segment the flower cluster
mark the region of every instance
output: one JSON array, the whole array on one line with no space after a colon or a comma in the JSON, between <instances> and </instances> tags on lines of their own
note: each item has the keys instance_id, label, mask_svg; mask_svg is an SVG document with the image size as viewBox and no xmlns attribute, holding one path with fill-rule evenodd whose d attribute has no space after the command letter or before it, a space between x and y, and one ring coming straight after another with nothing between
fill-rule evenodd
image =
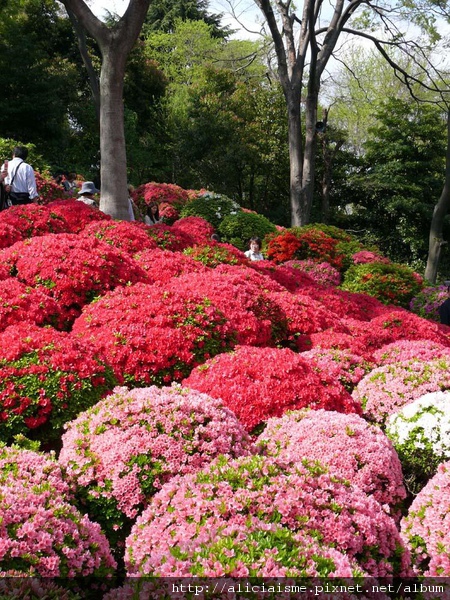
<instances>
[{"instance_id":1,"label":"flower cluster","mask_svg":"<svg viewBox=\"0 0 450 600\"><path fill-rule=\"evenodd\" d=\"M162 202L173 205L177 208L185 204L189 198L188 192L182 188L174 184L150 182L140 186L132 192L132 197L134 201L140 209L146 209L144 208L153 202L161 203Z\"/></svg>"},{"instance_id":2,"label":"flower cluster","mask_svg":"<svg viewBox=\"0 0 450 600\"><path fill-rule=\"evenodd\" d=\"M68 231L68 225L65 219L62 215L56 213L48 207L34 204L14 206L0 213L0 222L11 226L20 233L20 239L28 238L45 235L51 233L62 233Z\"/></svg>"},{"instance_id":3,"label":"flower cluster","mask_svg":"<svg viewBox=\"0 0 450 600\"><path fill-rule=\"evenodd\" d=\"M425 482L434 475L440 463L450 460L450 392L435 392L426 394L403 408L388 419L386 426L387 435L392 439L406 472L419 481Z\"/></svg>"},{"instance_id":4,"label":"flower cluster","mask_svg":"<svg viewBox=\"0 0 450 600\"><path fill-rule=\"evenodd\" d=\"M52 214L64 219L66 223L66 227L65 231L69 233L78 233L84 229L89 223L99 221L111 221L111 217L96 208L89 206L82 202L71 198L71 199L56 201L51 203L48 207Z\"/></svg>"},{"instance_id":5,"label":"flower cluster","mask_svg":"<svg viewBox=\"0 0 450 600\"><path fill-rule=\"evenodd\" d=\"M131 255L148 249L157 248L157 244L153 238L149 236L149 228L143 224L135 222L117 221L96 221L87 225L81 233L80 237L95 238L107 243L117 249L119 249Z\"/></svg>"},{"instance_id":6,"label":"flower cluster","mask_svg":"<svg viewBox=\"0 0 450 600\"><path fill-rule=\"evenodd\" d=\"M257 271L266 275L275 281L276 281L290 292L295 292L306 286L310 286L314 284L313 279L306 273L293 268L285 263L282 265L277 265L270 261L263 260L265 261L250 261L249 266Z\"/></svg>"},{"instance_id":7,"label":"flower cluster","mask_svg":"<svg viewBox=\"0 0 450 600\"><path fill-rule=\"evenodd\" d=\"M187 248L196 244L189 234L182 230L162 223L158 223L152 226L145 226L145 230L149 236L153 239L158 247L164 249L174 251L182 251Z\"/></svg>"},{"instance_id":8,"label":"flower cluster","mask_svg":"<svg viewBox=\"0 0 450 600\"><path fill-rule=\"evenodd\" d=\"M0 524L0 558L3 575L53 577L71 577L92 575L101 576L111 575L116 565L110 551L109 545L98 524L93 522L70 504L67 498L67 487L62 478L60 467L49 457L31 451L14 448L0 447L0 510L2 517Z\"/></svg>"},{"instance_id":9,"label":"flower cluster","mask_svg":"<svg viewBox=\"0 0 450 600\"><path fill-rule=\"evenodd\" d=\"M313 259L319 263L326 262L339 271L343 269L345 256L338 248L339 241L331 237L319 229L312 228L299 228L295 229L295 233L300 243L300 245L296 253L296 258L303 259Z\"/></svg>"},{"instance_id":10,"label":"flower cluster","mask_svg":"<svg viewBox=\"0 0 450 600\"><path fill-rule=\"evenodd\" d=\"M127 541L125 560L129 576L154 575L175 577L198 576L218 577L227 576L283 576L312 574L330 575L335 572L356 574L351 565L357 563L359 574L366 572L371 576L407 573L409 555L404 549L394 522L374 499L328 471L318 463L288 464L281 459L255 456L231 460L219 459L197 474L174 478L157 493L149 506L137 520ZM308 539L312 535L323 549L308 569L308 556L316 550ZM338 554L327 554L331 546L346 556L347 560Z\"/></svg>"},{"instance_id":11,"label":"flower cluster","mask_svg":"<svg viewBox=\"0 0 450 600\"><path fill-rule=\"evenodd\" d=\"M427 362L414 360L390 364L376 368L363 378L352 393L355 400L360 402L365 416L372 421L382 424L386 421L387 417L418 398L430 392L435 392L450 389L450 357L444 357Z\"/></svg>"},{"instance_id":12,"label":"flower cluster","mask_svg":"<svg viewBox=\"0 0 450 600\"><path fill-rule=\"evenodd\" d=\"M301 245L301 241L297 237L291 230L287 229L280 232L276 232L265 237L265 241L267 245L267 257L277 263L284 263L294 259Z\"/></svg>"},{"instance_id":13,"label":"flower cluster","mask_svg":"<svg viewBox=\"0 0 450 600\"><path fill-rule=\"evenodd\" d=\"M177 231L182 231L190 236L196 244L205 244L209 242L213 233L215 232L214 227L207 221L201 217L189 216L177 220L173 225L173 229Z\"/></svg>"},{"instance_id":14,"label":"flower cluster","mask_svg":"<svg viewBox=\"0 0 450 600\"><path fill-rule=\"evenodd\" d=\"M210 241L209 243L188 248L184 252L184 254L199 262L209 267L214 268L221 264L227 264L236 265L247 264L248 260L242 252L230 244L220 243Z\"/></svg>"},{"instance_id":15,"label":"flower cluster","mask_svg":"<svg viewBox=\"0 0 450 600\"><path fill-rule=\"evenodd\" d=\"M234 342L235 328L207 298L178 286L172 290L144 284L136 284L129 287L122 287L104 295L101 299L85 308L82 314L74 323L73 334L87 343L112 367L119 381L138 386L154 383L161 384L179 380L187 375L193 367L218 353L231 348Z\"/></svg>"},{"instance_id":16,"label":"flower cluster","mask_svg":"<svg viewBox=\"0 0 450 600\"><path fill-rule=\"evenodd\" d=\"M182 253L157 248L137 253L134 257L136 261L146 272L150 280L162 284L166 283L173 277L178 277L183 274L198 272L206 273L209 269L200 262Z\"/></svg>"},{"instance_id":17,"label":"flower cluster","mask_svg":"<svg viewBox=\"0 0 450 600\"><path fill-rule=\"evenodd\" d=\"M374 361L377 366L417 359L426 362L441 357L450 357L450 348L440 343L431 340L423 339L412 340L408 339L404 339L389 343L376 350L373 354Z\"/></svg>"},{"instance_id":18,"label":"flower cluster","mask_svg":"<svg viewBox=\"0 0 450 600\"><path fill-rule=\"evenodd\" d=\"M0 331L11 325L26 322L38 325L43 325L50 324L57 325L59 317L59 309L56 301L40 290L25 285L14 278L8 278L0 282Z\"/></svg>"},{"instance_id":19,"label":"flower cluster","mask_svg":"<svg viewBox=\"0 0 450 600\"><path fill-rule=\"evenodd\" d=\"M95 359L89 347L74 339L69 334L50 329L43 329L25 322L7 328L0 336L0 431L2 440L9 441L17 434L30 435L38 440L46 441L58 439L65 423L73 418L81 411L96 403L102 396L114 386L114 381L109 370Z\"/></svg>"},{"instance_id":20,"label":"flower cluster","mask_svg":"<svg viewBox=\"0 0 450 600\"><path fill-rule=\"evenodd\" d=\"M1 220L1 215L4 213L0 213L0 249L6 248L23 239L21 232L13 225L9 223L6 223Z\"/></svg>"},{"instance_id":21,"label":"flower cluster","mask_svg":"<svg viewBox=\"0 0 450 600\"><path fill-rule=\"evenodd\" d=\"M62 438L63 444L59 461L64 468L71 488L85 510L89 512L115 540L126 538L126 527L148 503L151 496L175 475L195 472L220 454L236 457L251 453L250 439L234 415L219 402L203 394L177 387L165 388L149 387L141 389L116 388L113 394L71 422Z\"/></svg>"},{"instance_id":22,"label":"flower cluster","mask_svg":"<svg viewBox=\"0 0 450 600\"><path fill-rule=\"evenodd\" d=\"M264 455L279 457L300 465L305 458L310 461L318 461L340 476L347 479L366 493L373 496L378 502L394 507L407 496L403 485L401 464L391 442L378 427L371 425L355 414L344 414L320 409L316 411L309 410L289 412L281 418L274 418L269 420L265 429L256 442L257 446Z\"/></svg>"},{"instance_id":23,"label":"flower cluster","mask_svg":"<svg viewBox=\"0 0 450 600\"><path fill-rule=\"evenodd\" d=\"M440 465L436 474L415 498L409 510L408 514L402 522L401 534L411 553L413 566L416 574L425 576L450 577L450 505L448 501L450 490L450 463L446 462Z\"/></svg>"},{"instance_id":24,"label":"flower cluster","mask_svg":"<svg viewBox=\"0 0 450 600\"><path fill-rule=\"evenodd\" d=\"M42 174L36 171L35 172L36 187L39 195L43 202L48 203L55 200L64 198L66 195L64 188L60 185L56 184L55 182L49 174Z\"/></svg>"},{"instance_id":25,"label":"flower cluster","mask_svg":"<svg viewBox=\"0 0 450 600\"><path fill-rule=\"evenodd\" d=\"M372 364L361 356L351 353L348 349L318 348L313 349L302 353L302 358L312 362L319 371L326 373L342 383L347 390L352 391L354 387L372 368Z\"/></svg>"},{"instance_id":26,"label":"flower cluster","mask_svg":"<svg viewBox=\"0 0 450 600\"><path fill-rule=\"evenodd\" d=\"M415 296L411 300L409 304L409 309L416 314L424 318L439 322L440 319L438 310L441 304L449 297L447 286L438 286L436 287L425 287Z\"/></svg>"},{"instance_id":27,"label":"flower cluster","mask_svg":"<svg viewBox=\"0 0 450 600\"><path fill-rule=\"evenodd\" d=\"M260 348L240 346L232 353L222 354L193 370L191 374L183 381L183 385L223 400L224 404L236 414L249 432L271 417L279 417L287 411L309 407L313 409L323 408L343 412L359 412L359 406L341 384L315 372L313 366L297 354L288 349Z\"/></svg>"},{"instance_id":28,"label":"flower cluster","mask_svg":"<svg viewBox=\"0 0 450 600\"><path fill-rule=\"evenodd\" d=\"M341 276L339 271L327 262L317 262L311 259L307 259L305 260L297 260L287 261L283 266L291 267L297 270L308 274L309 276L315 284L329 286L338 286L341 281Z\"/></svg>"},{"instance_id":29,"label":"flower cluster","mask_svg":"<svg viewBox=\"0 0 450 600\"><path fill-rule=\"evenodd\" d=\"M366 250L362 250L353 254L351 258L352 258L353 264L382 263L387 264L391 263L389 259L380 255L378 253Z\"/></svg>"}]
</instances>

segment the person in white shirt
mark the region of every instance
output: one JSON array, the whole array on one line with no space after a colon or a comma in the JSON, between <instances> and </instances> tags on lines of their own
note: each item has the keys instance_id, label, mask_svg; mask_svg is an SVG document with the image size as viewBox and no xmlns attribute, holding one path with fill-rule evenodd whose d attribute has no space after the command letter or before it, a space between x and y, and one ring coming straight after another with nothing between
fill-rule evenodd
<instances>
[{"instance_id":1,"label":"person in white shirt","mask_svg":"<svg viewBox=\"0 0 450 600\"><path fill-rule=\"evenodd\" d=\"M153 225L161 222L159 212L159 207L157 203L156 202L152 202L147 206L147 211L144 218L144 222L148 225Z\"/></svg>"},{"instance_id":2,"label":"person in white shirt","mask_svg":"<svg viewBox=\"0 0 450 600\"><path fill-rule=\"evenodd\" d=\"M261 252L261 248L262 244L260 238L254 237L250 239L249 245L250 249L245 252L245 256L252 261L259 261L264 260L264 256Z\"/></svg>"},{"instance_id":3,"label":"person in white shirt","mask_svg":"<svg viewBox=\"0 0 450 600\"><path fill-rule=\"evenodd\" d=\"M37 200L39 196L37 191L35 175L32 167L25 162L28 155L28 149L23 146L16 146L13 151L13 158L9 161L7 169L7 174L4 179L5 188L9 195L9 201L11 206L29 204ZM5 165L3 165L1 170L4 170Z\"/></svg>"}]
</instances>

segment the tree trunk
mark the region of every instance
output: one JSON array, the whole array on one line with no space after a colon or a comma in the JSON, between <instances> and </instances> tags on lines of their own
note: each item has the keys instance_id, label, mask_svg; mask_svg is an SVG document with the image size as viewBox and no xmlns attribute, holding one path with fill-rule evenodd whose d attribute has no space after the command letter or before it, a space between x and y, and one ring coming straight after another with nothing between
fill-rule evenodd
<instances>
[{"instance_id":1,"label":"tree trunk","mask_svg":"<svg viewBox=\"0 0 450 600\"><path fill-rule=\"evenodd\" d=\"M304 218L302 206L302 183L303 175L302 171L303 155L301 125L300 100L297 94L292 94L288 101L288 136L290 169L290 196L291 218L291 226L300 226L304 224Z\"/></svg>"},{"instance_id":2,"label":"tree trunk","mask_svg":"<svg viewBox=\"0 0 450 600\"><path fill-rule=\"evenodd\" d=\"M445 180L442 192L438 201L434 209L430 227L429 242L429 250L424 277L430 283L435 284L437 276L438 269L441 250L442 245L447 243L443 238L443 228L444 220L450 209L450 109L447 113L447 140L446 161Z\"/></svg>"}]
</instances>

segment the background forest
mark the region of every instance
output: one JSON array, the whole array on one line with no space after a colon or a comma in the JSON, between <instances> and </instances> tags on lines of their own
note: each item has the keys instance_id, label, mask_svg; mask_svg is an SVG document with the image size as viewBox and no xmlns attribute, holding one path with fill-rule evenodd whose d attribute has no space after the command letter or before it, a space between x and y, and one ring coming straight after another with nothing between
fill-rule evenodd
<instances>
[{"instance_id":1,"label":"background forest","mask_svg":"<svg viewBox=\"0 0 450 600\"><path fill-rule=\"evenodd\" d=\"M138 42L128 59L124 97L128 179L135 186L148 181L175 183L188 189L206 188L233 198L242 206L259 212L277 224L290 226L289 189L289 163L285 98L272 70L273 58L269 40L251 41L234 39L229 28L221 25L221 15L212 14L205 0L179 0L168 5L162 0L153 1ZM365 243L376 245L393 260L423 271L427 255L430 220L445 179L446 111L435 103L417 103L379 54L356 46L348 47L324 84L319 115L323 113L324 130L318 132L315 191L311 219L344 228ZM96 109L72 24L60 4L51 0L0 0L2 16L0 23L0 158L8 158L11 140L33 145L29 160L35 168L57 171L75 171L99 183L99 131ZM95 69L101 62L95 41L87 39L87 51ZM441 258L441 270L444 276L450 267L445 246ZM449 234L447 221L444 227L444 240Z\"/></svg>"}]
</instances>

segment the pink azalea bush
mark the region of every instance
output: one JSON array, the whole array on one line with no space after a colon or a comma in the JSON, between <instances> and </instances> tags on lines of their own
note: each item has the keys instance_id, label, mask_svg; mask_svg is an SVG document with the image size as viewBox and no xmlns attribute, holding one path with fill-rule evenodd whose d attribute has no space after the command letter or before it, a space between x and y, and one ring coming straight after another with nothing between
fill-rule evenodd
<instances>
[{"instance_id":1,"label":"pink azalea bush","mask_svg":"<svg viewBox=\"0 0 450 600\"><path fill-rule=\"evenodd\" d=\"M425 287L415 296L410 300L409 308L412 312L424 318L439 322L440 320L438 310L440 306L449 296L448 290L447 286L441 285L439 286L431 286Z\"/></svg>"},{"instance_id":2,"label":"pink azalea bush","mask_svg":"<svg viewBox=\"0 0 450 600\"><path fill-rule=\"evenodd\" d=\"M438 342L425 339L403 339L384 345L373 353L374 361L377 366L417 359L426 362L441 357L450 357L450 348Z\"/></svg>"},{"instance_id":3,"label":"pink azalea bush","mask_svg":"<svg viewBox=\"0 0 450 600\"><path fill-rule=\"evenodd\" d=\"M173 277L178 277L184 274L197 272L206 273L210 269L200 262L180 252L174 252L156 248L149 250L145 250L134 255L134 259L143 269L147 274L150 281L161 284L165 284Z\"/></svg>"},{"instance_id":4,"label":"pink azalea bush","mask_svg":"<svg viewBox=\"0 0 450 600\"><path fill-rule=\"evenodd\" d=\"M148 503L151 496L175 475L195 472L220 454L234 457L249 454L251 447L250 439L234 415L218 401L200 393L176 387L159 389L155 386L141 389L116 388L112 394L70 423L62 439L63 445L59 460L65 471L71 487L85 510L97 520L114 539L124 539L127 527Z\"/></svg>"},{"instance_id":5,"label":"pink azalea bush","mask_svg":"<svg viewBox=\"0 0 450 600\"><path fill-rule=\"evenodd\" d=\"M288 349L268 348L260 348L240 346L232 353L222 354L193 370L189 376L183 381L183 385L198 390L216 398L221 398L225 405L235 413L247 430L251 431L269 418L282 416L286 411L308 407L315 409L323 408L345 412L359 412L360 408L341 384L322 374L317 374L312 366L300 356Z\"/></svg>"},{"instance_id":6,"label":"pink azalea bush","mask_svg":"<svg viewBox=\"0 0 450 600\"><path fill-rule=\"evenodd\" d=\"M410 507L407 515L402 522L401 534L411 553L413 567L416 574L428 577L450 577L450 505L448 501L450 493L450 462L445 462L439 466L437 474L433 477L417 496Z\"/></svg>"},{"instance_id":7,"label":"pink azalea bush","mask_svg":"<svg viewBox=\"0 0 450 600\"><path fill-rule=\"evenodd\" d=\"M426 362L418 360L413 360L384 365L373 370L362 379L352 393L353 398L363 406L363 414L370 420L383 425L387 417L426 393L450 389L450 357L444 357Z\"/></svg>"},{"instance_id":8,"label":"pink azalea bush","mask_svg":"<svg viewBox=\"0 0 450 600\"><path fill-rule=\"evenodd\" d=\"M68 486L63 480L60 468L51 457L28 450L0 446L0 510L2 517L0 524L0 558L3 576L13 575L49 577L104 576L112 575L116 566L107 541L98 524L93 522L68 502Z\"/></svg>"},{"instance_id":9,"label":"pink azalea bush","mask_svg":"<svg viewBox=\"0 0 450 600\"><path fill-rule=\"evenodd\" d=\"M58 324L59 318L59 309L56 301L40 290L26 285L11 277L0 282L0 331L3 331L8 326L25 322L32 323L37 325Z\"/></svg>"},{"instance_id":10,"label":"pink azalea bush","mask_svg":"<svg viewBox=\"0 0 450 600\"><path fill-rule=\"evenodd\" d=\"M49 328L44 329L24 322L9 327L0 334L0 433L2 441L11 441L14 435L23 434L44 441L57 440L61 434L63 425L83 410L94 404L114 386L115 382L110 370L95 358L89 347L65 333Z\"/></svg>"},{"instance_id":11,"label":"pink azalea bush","mask_svg":"<svg viewBox=\"0 0 450 600\"><path fill-rule=\"evenodd\" d=\"M296 260L288 261L282 266L290 267L307 274L312 279L315 284L329 286L338 286L341 281L341 276L339 270L335 268L326 262L319 263L311 259L307 259L305 260Z\"/></svg>"},{"instance_id":12,"label":"pink azalea bush","mask_svg":"<svg viewBox=\"0 0 450 600\"><path fill-rule=\"evenodd\" d=\"M155 240L148 235L149 229L143 223L120 221L94 221L86 226L82 231L80 237L84 237L95 238L107 243L116 249L120 249L128 254L133 255L138 252L149 249L158 248Z\"/></svg>"},{"instance_id":13,"label":"pink azalea bush","mask_svg":"<svg viewBox=\"0 0 450 600\"><path fill-rule=\"evenodd\" d=\"M351 392L357 383L372 369L373 365L368 361L359 355L353 353L347 349L318 348L313 349L302 353L302 358L311 362L321 372L327 373L336 380L341 382L343 386Z\"/></svg>"},{"instance_id":14,"label":"pink azalea bush","mask_svg":"<svg viewBox=\"0 0 450 600\"><path fill-rule=\"evenodd\" d=\"M327 309L342 318L349 317L363 321L368 321L387 312L386 306L376 299L364 294L349 292L331 287L324 287L313 286L306 287L301 290L302 295L308 295L325 305Z\"/></svg>"},{"instance_id":15,"label":"pink azalea bush","mask_svg":"<svg viewBox=\"0 0 450 600\"><path fill-rule=\"evenodd\" d=\"M365 572L374 576L408 573L409 555L403 546L394 522L375 500L317 463L289 464L278 458L253 456L231 460L219 459L199 473L175 478L162 488L136 522L126 544L125 562L129 576L154 575L176 577L200 576L214 577L281 576L315 574L323 575ZM310 536L320 543L322 551L310 542ZM340 554L328 553L331 546ZM307 565L311 554L317 558Z\"/></svg>"},{"instance_id":16,"label":"pink azalea bush","mask_svg":"<svg viewBox=\"0 0 450 600\"><path fill-rule=\"evenodd\" d=\"M266 427L257 440L256 445L265 456L277 456L300 465L304 459L311 461L316 460L329 467L331 473L335 473L348 480L367 494L372 495L380 504L395 507L405 498L406 492L403 484L401 464L391 442L380 429L354 414L344 414L320 409L313 411L309 410L289 412L282 417L269 419Z\"/></svg>"},{"instance_id":17,"label":"pink azalea bush","mask_svg":"<svg viewBox=\"0 0 450 600\"><path fill-rule=\"evenodd\" d=\"M216 354L230 349L234 344L236 333L235 326L204 296L178 286L172 289L142 284L126 287L121 287L101 297L97 302L85 307L81 315L74 323L72 333L98 353L107 364L111 365L119 382L141 387L151 383L166 384L172 381L179 381L195 367Z\"/></svg>"},{"instance_id":18,"label":"pink azalea bush","mask_svg":"<svg viewBox=\"0 0 450 600\"><path fill-rule=\"evenodd\" d=\"M0 597L10 600L80 600L80 595L76 592L62 587L50 579L43 579L40 577L23 577L20 572L14 569L7 572L0 572Z\"/></svg>"},{"instance_id":19,"label":"pink azalea bush","mask_svg":"<svg viewBox=\"0 0 450 600\"><path fill-rule=\"evenodd\" d=\"M362 250L353 254L351 258L354 264L380 263L388 264L391 263L389 259L375 252L367 250Z\"/></svg>"},{"instance_id":20,"label":"pink azalea bush","mask_svg":"<svg viewBox=\"0 0 450 600\"><path fill-rule=\"evenodd\" d=\"M174 184L150 182L141 185L132 192L132 197L134 201L141 210L145 210L146 207L153 202L162 202L173 205L175 207L181 207L189 200L189 192Z\"/></svg>"},{"instance_id":21,"label":"pink azalea bush","mask_svg":"<svg viewBox=\"0 0 450 600\"><path fill-rule=\"evenodd\" d=\"M158 223L152 226L144 226L148 234L154 241L159 248L174 251L182 251L187 248L192 246L196 243L191 236L184 231L175 229L174 227L162 223Z\"/></svg>"}]
</instances>

